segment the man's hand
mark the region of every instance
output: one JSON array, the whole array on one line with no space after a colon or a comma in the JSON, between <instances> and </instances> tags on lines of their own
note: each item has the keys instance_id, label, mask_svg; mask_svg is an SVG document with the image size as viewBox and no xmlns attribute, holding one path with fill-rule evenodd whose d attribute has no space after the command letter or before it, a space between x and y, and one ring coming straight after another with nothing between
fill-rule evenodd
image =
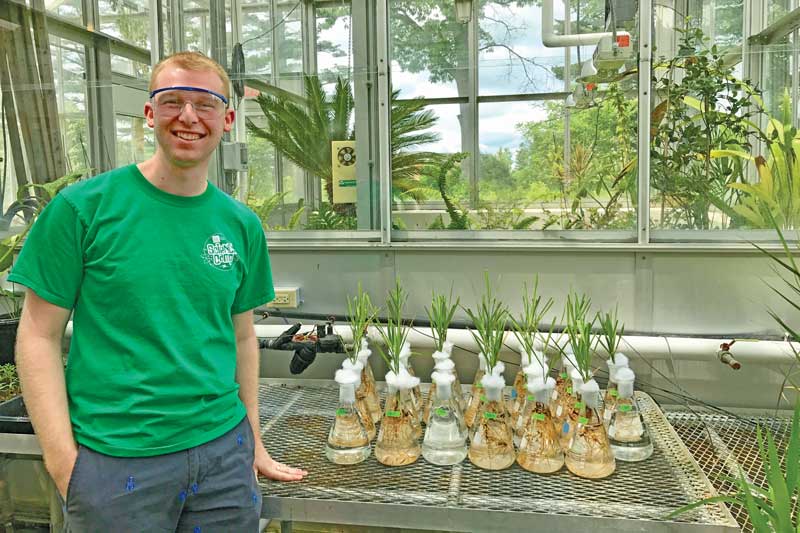
<instances>
[{"instance_id":1,"label":"man's hand","mask_svg":"<svg viewBox=\"0 0 800 533\"><path fill-rule=\"evenodd\" d=\"M67 495L67 491L77 458L77 448L74 448L72 451L59 457L57 461L46 461L46 467L55 484L58 491L64 501L66 501Z\"/></svg>"},{"instance_id":2,"label":"man's hand","mask_svg":"<svg viewBox=\"0 0 800 533\"><path fill-rule=\"evenodd\" d=\"M307 475L307 471L298 468L294 468L276 461L271 458L269 454L261 443L256 443L255 452L254 469L257 475L261 475L270 479L281 481L297 481L301 480Z\"/></svg>"}]
</instances>

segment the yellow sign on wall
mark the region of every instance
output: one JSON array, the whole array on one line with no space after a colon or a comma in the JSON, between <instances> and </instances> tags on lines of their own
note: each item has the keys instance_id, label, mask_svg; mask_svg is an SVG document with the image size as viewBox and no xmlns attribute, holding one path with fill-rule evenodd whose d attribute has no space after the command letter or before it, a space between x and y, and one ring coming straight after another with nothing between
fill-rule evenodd
<instances>
[{"instance_id":1,"label":"yellow sign on wall","mask_svg":"<svg viewBox=\"0 0 800 533\"><path fill-rule=\"evenodd\" d=\"M344 141L331 141L332 155L333 202L336 204L345 203L356 203L357 197L356 158L355 145L355 141L349 140Z\"/></svg>"}]
</instances>

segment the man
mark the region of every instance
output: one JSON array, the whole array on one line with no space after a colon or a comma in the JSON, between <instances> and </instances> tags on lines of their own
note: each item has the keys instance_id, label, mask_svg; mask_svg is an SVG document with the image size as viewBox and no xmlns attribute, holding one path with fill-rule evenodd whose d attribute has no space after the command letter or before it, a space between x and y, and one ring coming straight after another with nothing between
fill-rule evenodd
<instances>
[{"instance_id":1,"label":"man","mask_svg":"<svg viewBox=\"0 0 800 533\"><path fill-rule=\"evenodd\" d=\"M206 181L209 160L224 133L232 128L235 113L228 105L230 80L222 67L199 53L186 52L167 57L153 69L145 117L157 140L156 154L145 162L117 169L65 189L52 200L34 225L9 279L28 287L18 333L17 364L27 408L42 447L45 463L65 504L67 529L76 531L256 531L262 502L253 470L275 480L300 480L307 473L272 460L260 439L257 396L259 356L251 309L274 299L266 241L257 216ZM72 310L74 328L65 374L61 358L61 338Z\"/></svg>"}]
</instances>

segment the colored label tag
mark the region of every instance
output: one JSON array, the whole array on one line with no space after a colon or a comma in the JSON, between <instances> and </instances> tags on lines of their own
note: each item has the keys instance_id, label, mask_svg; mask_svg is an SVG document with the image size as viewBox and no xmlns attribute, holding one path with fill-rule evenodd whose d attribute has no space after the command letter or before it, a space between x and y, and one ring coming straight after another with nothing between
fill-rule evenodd
<instances>
[{"instance_id":1,"label":"colored label tag","mask_svg":"<svg viewBox=\"0 0 800 533\"><path fill-rule=\"evenodd\" d=\"M569 423L565 421L562 426L562 433L566 434L569 433L570 427Z\"/></svg>"},{"instance_id":2,"label":"colored label tag","mask_svg":"<svg viewBox=\"0 0 800 533\"><path fill-rule=\"evenodd\" d=\"M443 408L437 408L436 410L436 414L441 417L445 417L447 415L447 411Z\"/></svg>"},{"instance_id":3,"label":"colored label tag","mask_svg":"<svg viewBox=\"0 0 800 533\"><path fill-rule=\"evenodd\" d=\"M492 412L484 412L484 417L485 419L494 420L497 418L497 414Z\"/></svg>"},{"instance_id":4,"label":"colored label tag","mask_svg":"<svg viewBox=\"0 0 800 533\"><path fill-rule=\"evenodd\" d=\"M621 404L617 407L620 412L626 413L624 412L630 412L632 409L632 405L628 404Z\"/></svg>"},{"instance_id":5,"label":"colored label tag","mask_svg":"<svg viewBox=\"0 0 800 533\"><path fill-rule=\"evenodd\" d=\"M534 400L534 396L532 395L527 395L526 399L528 400L526 401L532 401Z\"/></svg>"},{"instance_id":6,"label":"colored label tag","mask_svg":"<svg viewBox=\"0 0 800 533\"><path fill-rule=\"evenodd\" d=\"M544 421L546 417L545 418L545 414L541 413L533 413L532 416L533 419L539 421Z\"/></svg>"},{"instance_id":7,"label":"colored label tag","mask_svg":"<svg viewBox=\"0 0 800 533\"><path fill-rule=\"evenodd\" d=\"M574 406L574 408L579 410L584 408L584 403L582 402L576 402Z\"/></svg>"},{"instance_id":8,"label":"colored label tag","mask_svg":"<svg viewBox=\"0 0 800 533\"><path fill-rule=\"evenodd\" d=\"M590 421L585 417L579 417L578 420L579 423L584 425L588 423Z\"/></svg>"},{"instance_id":9,"label":"colored label tag","mask_svg":"<svg viewBox=\"0 0 800 533\"><path fill-rule=\"evenodd\" d=\"M339 180L339 186L342 187L356 187L358 181L354 180Z\"/></svg>"},{"instance_id":10,"label":"colored label tag","mask_svg":"<svg viewBox=\"0 0 800 533\"><path fill-rule=\"evenodd\" d=\"M483 389L483 387L482 383L479 382L476 386L476 388L481 389Z\"/></svg>"},{"instance_id":11,"label":"colored label tag","mask_svg":"<svg viewBox=\"0 0 800 533\"><path fill-rule=\"evenodd\" d=\"M391 411L386 411L386 416L389 417L399 417L401 416L401 412L399 411L395 411L389 410Z\"/></svg>"},{"instance_id":12,"label":"colored label tag","mask_svg":"<svg viewBox=\"0 0 800 533\"><path fill-rule=\"evenodd\" d=\"M517 395L517 391L514 389L512 389L511 393L511 397L512 399L516 399Z\"/></svg>"},{"instance_id":13,"label":"colored label tag","mask_svg":"<svg viewBox=\"0 0 800 533\"><path fill-rule=\"evenodd\" d=\"M573 389L571 386L567 388L567 393L571 395L573 394Z\"/></svg>"},{"instance_id":14,"label":"colored label tag","mask_svg":"<svg viewBox=\"0 0 800 533\"><path fill-rule=\"evenodd\" d=\"M486 396L482 394L480 398L482 402L486 402L487 400Z\"/></svg>"},{"instance_id":15,"label":"colored label tag","mask_svg":"<svg viewBox=\"0 0 800 533\"><path fill-rule=\"evenodd\" d=\"M336 415L339 416L346 415L348 412L349 411L345 408L338 408L336 412Z\"/></svg>"},{"instance_id":16,"label":"colored label tag","mask_svg":"<svg viewBox=\"0 0 800 533\"><path fill-rule=\"evenodd\" d=\"M561 374L560 372L560 376L562 379L566 379L568 376L567 372L562 372Z\"/></svg>"},{"instance_id":17,"label":"colored label tag","mask_svg":"<svg viewBox=\"0 0 800 533\"><path fill-rule=\"evenodd\" d=\"M610 389L609 392L610 396L616 398L618 395L618 390L616 389Z\"/></svg>"}]
</instances>

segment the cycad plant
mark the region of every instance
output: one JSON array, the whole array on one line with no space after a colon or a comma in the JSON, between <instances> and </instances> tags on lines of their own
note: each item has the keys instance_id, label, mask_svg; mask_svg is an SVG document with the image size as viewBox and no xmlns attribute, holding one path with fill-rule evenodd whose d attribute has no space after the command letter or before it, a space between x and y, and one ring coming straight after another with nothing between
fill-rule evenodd
<instances>
[{"instance_id":1,"label":"cycad plant","mask_svg":"<svg viewBox=\"0 0 800 533\"><path fill-rule=\"evenodd\" d=\"M488 272L485 272L485 292L476 311L464 307L464 310L472 321L475 328L469 330L486 362L486 374L492 374L497 363L504 342L506 323L509 316L507 307L494 296Z\"/></svg>"},{"instance_id":2,"label":"cycad plant","mask_svg":"<svg viewBox=\"0 0 800 533\"><path fill-rule=\"evenodd\" d=\"M327 95L318 76L313 75L304 77L305 96L301 96L276 87L270 87L256 98L266 119L266 124L263 128L248 119L247 126L251 133L272 143L279 153L304 170L324 181L328 202L333 203L332 157L331 142L356 139L352 118L354 102L351 86L347 80L338 76L332 95ZM399 91L392 91L391 144L393 186L399 194L413 194L419 170L422 166L439 163L443 157L438 153L414 150L419 146L438 141L440 136L430 130L436 123L438 119L434 112L423 109L426 105L422 99L399 100Z\"/></svg>"},{"instance_id":3,"label":"cycad plant","mask_svg":"<svg viewBox=\"0 0 800 533\"><path fill-rule=\"evenodd\" d=\"M347 350L347 355L352 363L356 363L358 354L361 348L362 341L366 336L368 327L374 319L377 313L377 309L372 303L369 294L364 291L359 281L356 295L347 299L348 319L353 341L352 348Z\"/></svg>"},{"instance_id":4,"label":"cycad plant","mask_svg":"<svg viewBox=\"0 0 800 533\"><path fill-rule=\"evenodd\" d=\"M451 288L449 296L432 291L432 300L431 307L425 309L429 319L435 349L440 352L444 350L444 344L447 339L447 333L455 313L460 303L460 297L453 301L452 288Z\"/></svg>"}]
</instances>

